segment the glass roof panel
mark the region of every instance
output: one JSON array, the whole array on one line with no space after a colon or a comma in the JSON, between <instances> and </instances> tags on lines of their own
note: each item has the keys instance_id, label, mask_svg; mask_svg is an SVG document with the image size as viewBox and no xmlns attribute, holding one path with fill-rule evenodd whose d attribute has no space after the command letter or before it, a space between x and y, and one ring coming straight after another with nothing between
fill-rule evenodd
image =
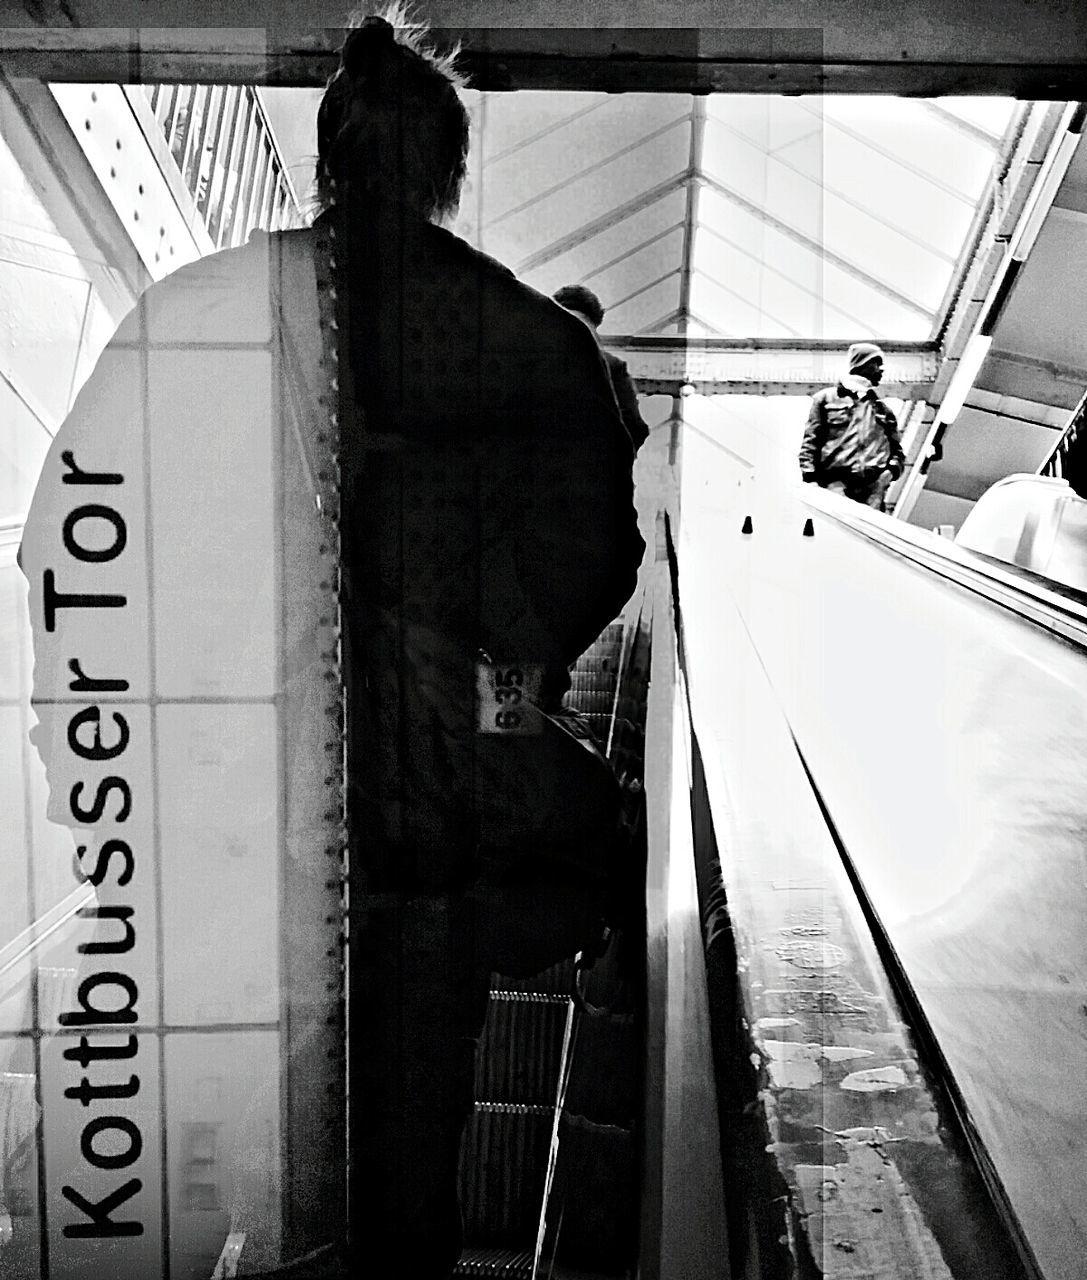
<instances>
[{"instance_id":1,"label":"glass roof panel","mask_svg":"<svg viewBox=\"0 0 1087 1280\"><path fill-rule=\"evenodd\" d=\"M609 303L609 311L604 327L611 333L636 334L657 332L657 326L665 322L679 308L680 298L679 273L674 273L664 281L644 287L624 301L616 300Z\"/></svg>"},{"instance_id":2,"label":"glass roof panel","mask_svg":"<svg viewBox=\"0 0 1087 1280\"><path fill-rule=\"evenodd\" d=\"M686 210L686 195L682 189L676 188L611 224L582 239L525 272L524 277L535 287L549 294L565 283L584 283L601 293L602 301L610 305L602 289L598 289L596 275L621 256L653 241L662 234L678 228L682 231ZM505 256L499 252L496 241L488 237L486 249L517 269L524 260L520 244L511 244L511 253ZM615 297L621 296L626 286L624 277L616 284L621 290ZM677 273L681 262L682 249L680 245L675 262Z\"/></svg>"},{"instance_id":3,"label":"glass roof panel","mask_svg":"<svg viewBox=\"0 0 1087 1280\"><path fill-rule=\"evenodd\" d=\"M939 319L926 316L943 302L978 200L989 182L998 145L1017 104L999 99L773 98L768 96L553 93L482 94L468 90L464 95L474 122L469 176L456 229L546 292L578 280L597 290L608 308L641 291L651 295L670 264L675 276L668 305L643 321L682 331L757 337L779 335L783 327L811 337L924 339L933 335ZM264 95L304 195L313 163L312 111L297 108L303 93L315 106L321 91L267 90ZM644 316L641 301L605 318L607 333L635 332L632 316ZM690 251L691 298L678 295L685 244ZM703 272L718 283L693 301L697 280ZM684 179L693 156L696 162L697 199ZM701 135L689 123L701 111L706 117ZM692 237L676 229L693 220ZM681 324L668 315L682 306Z\"/></svg>"},{"instance_id":4,"label":"glass roof panel","mask_svg":"<svg viewBox=\"0 0 1087 1280\"><path fill-rule=\"evenodd\" d=\"M716 323L724 336L740 337L756 333L760 336L775 338L799 338L802 332L786 320L784 308L775 314L764 291L754 298L728 284L717 281L700 272L693 278L691 286L691 305L694 310Z\"/></svg>"},{"instance_id":5,"label":"glass roof panel","mask_svg":"<svg viewBox=\"0 0 1087 1280\"><path fill-rule=\"evenodd\" d=\"M678 277L682 254L683 227L679 226L662 238L643 244L631 254L612 264L577 278L576 282L588 285L608 308L614 307L621 298L641 281L657 280L673 275ZM552 292L562 284L574 282L564 276L547 292Z\"/></svg>"},{"instance_id":6,"label":"glass roof panel","mask_svg":"<svg viewBox=\"0 0 1087 1280\"><path fill-rule=\"evenodd\" d=\"M1011 102L970 99L806 98L716 95L695 99L676 94L469 94L479 145L472 190L458 229L545 291L579 280L596 289L610 312L603 327L607 333L638 333L645 326L684 326L698 316L699 329L739 336L930 338L976 206L990 179L999 140L1015 109ZM691 283L686 297L679 295L686 251ZM651 307L668 294L668 306ZM686 222L693 234L675 231Z\"/></svg>"},{"instance_id":7,"label":"glass roof panel","mask_svg":"<svg viewBox=\"0 0 1087 1280\"><path fill-rule=\"evenodd\" d=\"M1011 118L1015 105L1014 100L977 97L944 97L932 101L933 108L948 113L963 122L985 132L995 141L1003 134Z\"/></svg>"},{"instance_id":8,"label":"glass roof panel","mask_svg":"<svg viewBox=\"0 0 1087 1280\"><path fill-rule=\"evenodd\" d=\"M837 148L845 136L862 142L868 154L883 154L920 181L921 189L933 186L957 197L967 204L973 204L992 164L991 150L941 119L919 100L876 97L831 97L821 100L797 99L800 108L824 119L828 148ZM836 151L828 150L828 162L835 160Z\"/></svg>"},{"instance_id":9,"label":"glass roof panel","mask_svg":"<svg viewBox=\"0 0 1087 1280\"><path fill-rule=\"evenodd\" d=\"M566 236L576 234L616 210L646 195L648 188L679 176L686 163L689 146L685 128L673 128L664 134L645 140L635 138L626 153L584 166L564 182L555 183L548 172L528 164L517 166L515 172L495 176L484 170L481 206L484 249L514 263Z\"/></svg>"}]
</instances>

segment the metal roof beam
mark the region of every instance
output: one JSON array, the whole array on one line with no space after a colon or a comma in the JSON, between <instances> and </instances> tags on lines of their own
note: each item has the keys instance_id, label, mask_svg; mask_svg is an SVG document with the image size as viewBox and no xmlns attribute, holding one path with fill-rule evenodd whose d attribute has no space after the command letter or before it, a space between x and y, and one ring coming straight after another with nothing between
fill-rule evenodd
<instances>
[{"instance_id":1,"label":"metal roof beam","mask_svg":"<svg viewBox=\"0 0 1087 1280\"><path fill-rule=\"evenodd\" d=\"M926 111L945 124L973 140L986 146L996 152L1001 144L1002 135L993 133L976 124L961 117L937 102L923 99L922 104Z\"/></svg>"},{"instance_id":2,"label":"metal roof beam","mask_svg":"<svg viewBox=\"0 0 1087 1280\"><path fill-rule=\"evenodd\" d=\"M723 293L738 300L747 307L758 312L763 317L768 319L794 338L798 339L802 337L801 332L775 315L764 307L761 302L756 302L738 291L727 285L712 273L703 268L699 273L700 278L707 281Z\"/></svg>"},{"instance_id":3,"label":"metal roof beam","mask_svg":"<svg viewBox=\"0 0 1087 1280\"><path fill-rule=\"evenodd\" d=\"M574 231L556 240L517 263L513 270L519 275L532 271L586 242L604 231L608 230L645 209L657 201L681 189L690 176L689 170L669 178L596 219L582 225Z\"/></svg>"},{"instance_id":4,"label":"metal roof beam","mask_svg":"<svg viewBox=\"0 0 1087 1280\"><path fill-rule=\"evenodd\" d=\"M583 274L581 278L583 284L609 270L641 252L652 245L674 234L684 226L683 222L677 222L645 240L639 242L619 255Z\"/></svg>"},{"instance_id":5,"label":"metal roof beam","mask_svg":"<svg viewBox=\"0 0 1087 1280\"><path fill-rule=\"evenodd\" d=\"M688 119L690 127L688 170L689 176L686 183L686 196L682 252L680 272L679 330L682 337L686 334L690 307L695 239L698 220L698 206L700 187L694 176L701 172L706 118L706 104L704 98L697 97L692 100L691 110Z\"/></svg>"},{"instance_id":6,"label":"metal roof beam","mask_svg":"<svg viewBox=\"0 0 1087 1280\"><path fill-rule=\"evenodd\" d=\"M833 303L817 290L805 285L772 263L764 260L737 242L726 236L707 223L701 223L701 229L726 245L731 249L754 262L763 270L775 275L800 291L823 302L824 306L856 326L855 332L862 333L869 327L867 322Z\"/></svg>"},{"instance_id":7,"label":"metal roof beam","mask_svg":"<svg viewBox=\"0 0 1087 1280\"><path fill-rule=\"evenodd\" d=\"M839 340L601 336L604 347L621 352L644 394L675 394L685 383L705 394L760 394L809 395L815 390L836 381L846 367L848 344ZM887 370L882 390L889 396L906 399L924 399L935 377L939 355L932 344L884 341ZM678 321L678 311L660 321L661 325Z\"/></svg>"},{"instance_id":8,"label":"metal roof beam","mask_svg":"<svg viewBox=\"0 0 1087 1280\"><path fill-rule=\"evenodd\" d=\"M760 151L766 158L798 176L815 187L820 193L819 198L830 195L895 234L912 243L925 252L953 266L957 260L955 256L924 240L906 227L894 222L862 203L831 183L814 177L798 165L780 155L781 147L766 151L740 130L727 123L718 115L713 118L716 124L754 149ZM822 129L813 132L822 133Z\"/></svg>"},{"instance_id":9,"label":"metal roof beam","mask_svg":"<svg viewBox=\"0 0 1087 1280\"><path fill-rule=\"evenodd\" d=\"M679 320L681 313L680 309L676 308L645 326L641 332L642 335L653 336L659 335L663 329ZM615 345L615 339L607 339L609 346Z\"/></svg>"},{"instance_id":10,"label":"metal roof beam","mask_svg":"<svg viewBox=\"0 0 1087 1280\"><path fill-rule=\"evenodd\" d=\"M647 134L640 136L633 141L545 189L532 195L529 199L497 216L489 225L494 226L506 219L523 212L550 196L558 194L573 183L591 175L624 156L635 151L683 123L686 117L680 116Z\"/></svg>"},{"instance_id":11,"label":"metal roof beam","mask_svg":"<svg viewBox=\"0 0 1087 1280\"><path fill-rule=\"evenodd\" d=\"M608 310L613 311L629 302L635 298L670 279L677 274L674 268L652 280L645 282L637 288L623 297L609 304Z\"/></svg>"},{"instance_id":12,"label":"metal roof beam","mask_svg":"<svg viewBox=\"0 0 1087 1280\"><path fill-rule=\"evenodd\" d=\"M609 99L604 98L597 100L561 119L553 122L537 132L519 140L496 154L483 157L488 165L496 164L518 153L526 148L563 129L608 105Z\"/></svg>"},{"instance_id":13,"label":"metal roof beam","mask_svg":"<svg viewBox=\"0 0 1087 1280\"><path fill-rule=\"evenodd\" d=\"M613 26L601 26L599 13L579 0L428 0L425 14L442 36L463 40L466 66L479 89L601 89L610 91L906 94L931 98L946 93L983 93L1030 98L1087 98L1087 24L1069 22L1070 0L989 0L988 4L948 5L945 0L869 0L862 23L855 8L835 0L775 0L769 26L766 0L685 0L682 29L675 27L673 11L656 0L617 0L608 7ZM303 7L276 0L232 0L226 28L221 0L25 0L0 0L0 56L10 74L47 79L130 83L158 80L189 82L245 81L289 85L322 85L335 68L345 13L343 0L315 0Z\"/></svg>"},{"instance_id":14,"label":"metal roof beam","mask_svg":"<svg viewBox=\"0 0 1087 1280\"><path fill-rule=\"evenodd\" d=\"M633 339L645 339L652 341L673 342L678 340L675 336L663 335L661 331L669 325L678 322L681 311L677 308L643 327ZM690 321L709 331L716 338L724 338L718 328L693 309L689 314ZM605 339L609 346L616 346L632 340L630 337L618 339ZM687 339L692 342L704 341L706 339Z\"/></svg>"},{"instance_id":15,"label":"metal roof beam","mask_svg":"<svg viewBox=\"0 0 1087 1280\"><path fill-rule=\"evenodd\" d=\"M943 181L920 166L914 164L887 147L881 145L871 137L833 118L828 119L824 113L800 102L801 109L812 115L816 115L828 125L865 148L872 151L953 199L974 208L975 202L973 197Z\"/></svg>"}]
</instances>

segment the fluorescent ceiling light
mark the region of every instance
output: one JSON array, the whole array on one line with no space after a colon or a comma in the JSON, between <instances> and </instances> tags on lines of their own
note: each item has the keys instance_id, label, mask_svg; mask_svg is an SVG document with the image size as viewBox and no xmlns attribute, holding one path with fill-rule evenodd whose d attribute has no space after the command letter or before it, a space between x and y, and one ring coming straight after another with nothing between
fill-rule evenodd
<instances>
[{"instance_id":1,"label":"fluorescent ceiling light","mask_svg":"<svg viewBox=\"0 0 1087 1280\"><path fill-rule=\"evenodd\" d=\"M1069 103L1065 108L1059 127L1059 140L1055 149L1051 150L1044 163L1044 167L1032 190L1010 247L1011 256L1023 260L1029 255L1069 168L1072 158L1081 142L1082 134L1076 126L1076 119L1079 108L1078 103Z\"/></svg>"},{"instance_id":2,"label":"fluorescent ceiling light","mask_svg":"<svg viewBox=\"0 0 1087 1280\"><path fill-rule=\"evenodd\" d=\"M1029 212L1020 224L1020 232L1011 247L1013 256L1025 260L1031 251L1065 177L1073 155L1080 142L1080 135L1065 133L1061 139L1050 168L1036 188Z\"/></svg>"},{"instance_id":3,"label":"fluorescent ceiling light","mask_svg":"<svg viewBox=\"0 0 1087 1280\"><path fill-rule=\"evenodd\" d=\"M937 413L939 421L946 424L952 423L958 415L992 345L993 337L976 334L969 341Z\"/></svg>"}]
</instances>

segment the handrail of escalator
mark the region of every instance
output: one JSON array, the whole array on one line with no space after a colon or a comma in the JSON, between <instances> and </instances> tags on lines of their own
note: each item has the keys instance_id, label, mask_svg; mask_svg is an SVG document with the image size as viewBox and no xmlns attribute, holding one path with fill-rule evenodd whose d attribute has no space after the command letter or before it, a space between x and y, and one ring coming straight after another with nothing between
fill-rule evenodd
<instances>
[{"instance_id":1,"label":"handrail of escalator","mask_svg":"<svg viewBox=\"0 0 1087 1280\"><path fill-rule=\"evenodd\" d=\"M1023 568L965 548L935 534L810 485L804 488L803 505L886 550L974 593L992 603L1081 648L1087 649L1087 593L1048 579Z\"/></svg>"}]
</instances>

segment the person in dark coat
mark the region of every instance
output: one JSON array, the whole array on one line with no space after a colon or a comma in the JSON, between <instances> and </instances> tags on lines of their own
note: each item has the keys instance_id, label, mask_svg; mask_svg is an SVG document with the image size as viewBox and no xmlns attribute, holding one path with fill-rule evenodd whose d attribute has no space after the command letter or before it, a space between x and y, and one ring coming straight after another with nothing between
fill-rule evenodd
<instances>
[{"instance_id":1,"label":"person in dark coat","mask_svg":"<svg viewBox=\"0 0 1087 1280\"><path fill-rule=\"evenodd\" d=\"M488 948L504 927L501 897L479 897L477 856L482 758L475 718L478 662L534 665L542 672L538 707L556 713L569 686L568 668L616 616L633 590L644 547L633 508L632 450L593 338L580 323L438 223L456 208L470 134L453 69L415 37L372 18L349 34L318 116L318 188L338 244L344 517L342 528L348 661L348 815L361 891L377 894L387 904L366 914L372 931L354 977L359 1035L351 1096L357 1099L355 1230L366 1255L399 1259L404 1277L440 1277L452 1272L461 1243L456 1187L460 1137L473 1106L474 1053L487 1001L488 972L504 963ZM502 959L532 973L578 949L573 937L590 926L593 906L574 878L541 890L537 913L555 937L551 952Z\"/></svg>"},{"instance_id":2,"label":"person in dark coat","mask_svg":"<svg viewBox=\"0 0 1087 1280\"><path fill-rule=\"evenodd\" d=\"M601 352L607 367L613 390L626 428L636 452L648 437L649 427L641 417L637 391L625 361L615 354L601 347ZM606 313L597 295L584 285L568 285L560 288L552 296L560 305L583 320L597 337L599 327Z\"/></svg>"},{"instance_id":3,"label":"person in dark coat","mask_svg":"<svg viewBox=\"0 0 1087 1280\"><path fill-rule=\"evenodd\" d=\"M887 488L904 471L905 461L894 413L875 391L884 376L884 355L875 343L861 342L851 345L848 352L848 371L835 386L823 388L813 396L799 455L802 481L810 482L882 511Z\"/></svg>"}]
</instances>

